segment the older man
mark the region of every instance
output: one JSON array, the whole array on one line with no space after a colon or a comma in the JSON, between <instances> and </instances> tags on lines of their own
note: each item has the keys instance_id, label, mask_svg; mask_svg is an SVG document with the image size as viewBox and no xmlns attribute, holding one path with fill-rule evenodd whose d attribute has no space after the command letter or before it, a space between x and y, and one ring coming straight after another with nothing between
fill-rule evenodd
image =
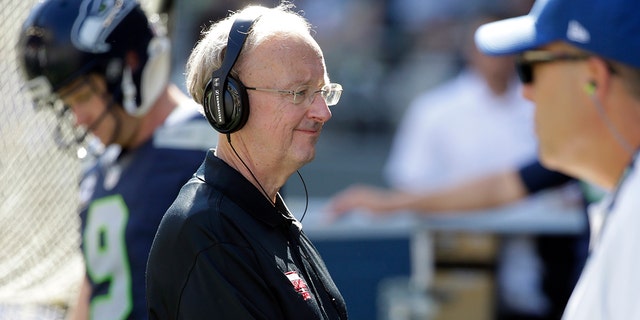
<instances>
[{"instance_id":1,"label":"older man","mask_svg":"<svg viewBox=\"0 0 640 320\"><path fill-rule=\"evenodd\" d=\"M283 4L275 8L248 7L213 25L193 51L187 64L187 85L193 98L203 106L203 111L212 126L220 133L217 150L209 152L205 161L196 174L183 188L180 194L163 219L150 254L147 277L148 301L151 319L347 319L347 314L344 300L331 278L320 256L302 230L300 223L287 208L278 192L290 176L315 157L315 147L324 123L332 117L329 107L338 102L342 89L339 84L330 83L321 49L311 36L308 21L292 11L290 5Z\"/></svg>"}]
</instances>

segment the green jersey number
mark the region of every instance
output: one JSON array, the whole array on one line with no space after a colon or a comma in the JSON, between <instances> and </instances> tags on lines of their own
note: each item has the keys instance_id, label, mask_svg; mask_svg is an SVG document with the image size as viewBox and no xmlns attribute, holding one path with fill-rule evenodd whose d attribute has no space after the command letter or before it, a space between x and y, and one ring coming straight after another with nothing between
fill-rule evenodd
<instances>
[{"instance_id":1,"label":"green jersey number","mask_svg":"<svg viewBox=\"0 0 640 320\"><path fill-rule=\"evenodd\" d=\"M121 195L114 195L93 201L88 210L85 229L83 235L84 246L87 274L93 283L109 283L108 293L95 297L90 302L90 319L125 319L131 311L133 305L131 297L131 276L125 239L125 231L129 217L128 209Z\"/></svg>"}]
</instances>

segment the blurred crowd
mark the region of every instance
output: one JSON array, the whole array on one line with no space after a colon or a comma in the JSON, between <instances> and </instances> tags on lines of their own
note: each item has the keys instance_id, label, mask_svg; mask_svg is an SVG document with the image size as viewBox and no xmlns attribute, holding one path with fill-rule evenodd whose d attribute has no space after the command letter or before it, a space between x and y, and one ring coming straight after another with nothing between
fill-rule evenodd
<instances>
[{"instance_id":1,"label":"blurred crowd","mask_svg":"<svg viewBox=\"0 0 640 320\"><path fill-rule=\"evenodd\" d=\"M455 0L447 1L427 0L329 0L325 1L293 0L293 4L302 11L317 31L316 40L324 50L327 67L333 81L341 83L345 89L339 108L333 109L334 117L327 125L327 129L367 134L372 131L392 134L409 104L418 94L455 76L464 66L462 48L465 24L474 16L483 12L494 12L506 16L515 16L528 13L533 1L529 0L475 0L471 1ZM198 35L206 26L249 3L259 3L270 6L277 4L279 0L241 1L175 1L168 27L174 42L174 83L183 84L184 63L187 55L198 39Z\"/></svg>"}]
</instances>

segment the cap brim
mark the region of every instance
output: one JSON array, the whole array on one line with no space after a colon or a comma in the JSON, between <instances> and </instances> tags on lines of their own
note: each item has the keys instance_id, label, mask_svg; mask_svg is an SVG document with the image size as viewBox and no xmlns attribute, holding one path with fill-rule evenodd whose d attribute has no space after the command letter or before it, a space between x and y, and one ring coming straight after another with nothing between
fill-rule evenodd
<instances>
[{"instance_id":1,"label":"cap brim","mask_svg":"<svg viewBox=\"0 0 640 320\"><path fill-rule=\"evenodd\" d=\"M504 55L517 53L534 48L540 45L539 39L536 35L536 17L531 15L527 15L489 23L479 27L475 34L475 39L476 45L481 52L490 55Z\"/></svg>"}]
</instances>

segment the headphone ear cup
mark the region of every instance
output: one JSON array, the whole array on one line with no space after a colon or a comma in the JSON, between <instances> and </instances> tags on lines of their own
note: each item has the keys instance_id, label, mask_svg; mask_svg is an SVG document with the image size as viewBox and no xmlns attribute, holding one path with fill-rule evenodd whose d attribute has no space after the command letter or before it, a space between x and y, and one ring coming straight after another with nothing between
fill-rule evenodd
<instances>
[{"instance_id":1,"label":"headphone ear cup","mask_svg":"<svg viewBox=\"0 0 640 320\"><path fill-rule=\"evenodd\" d=\"M241 82L230 76L227 79L227 85L223 91L222 98L219 106L213 93L213 78L206 85L203 97L203 107L206 118L214 129L221 133L232 133L242 128L248 119L249 113L248 95L244 86Z\"/></svg>"},{"instance_id":2,"label":"headphone ear cup","mask_svg":"<svg viewBox=\"0 0 640 320\"><path fill-rule=\"evenodd\" d=\"M203 107L204 114L206 118L210 124L214 129L218 130L219 123L225 121L220 118L219 108L216 104L215 99L213 95L213 78L207 82L204 90L202 103Z\"/></svg>"},{"instance_id":3,"label":"headphone ear cup","mask_svg":"<svg viewBox=\"0 0 640 320\"><path fill-rule=\"evenodd\" d=\"M224 92L224 108L225 116L227 120L227 124L218 129L221 133L231 133L241 129L244 126L248 119L250 111L247 92L244 85L238 80L231 76L229 76L227 86Z\"/></svg>"}]
</instances>

